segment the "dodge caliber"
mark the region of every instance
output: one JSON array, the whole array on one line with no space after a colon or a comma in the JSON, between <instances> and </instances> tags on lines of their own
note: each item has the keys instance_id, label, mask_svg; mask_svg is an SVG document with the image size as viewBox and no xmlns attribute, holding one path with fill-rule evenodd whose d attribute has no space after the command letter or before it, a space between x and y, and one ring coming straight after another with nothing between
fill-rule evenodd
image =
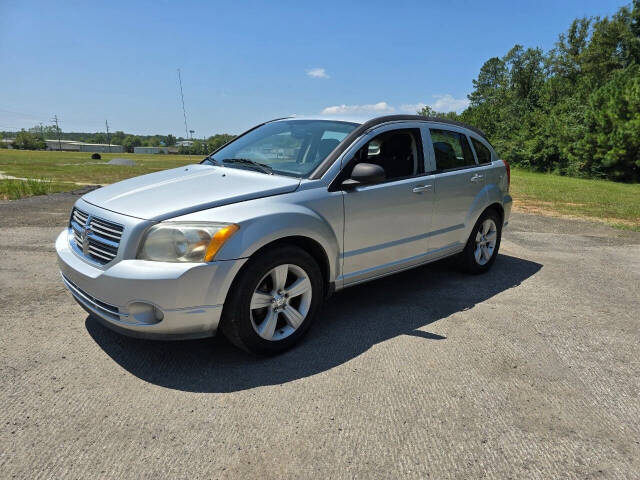
<instances>
[{"instance_id":1,"label":"dodge caliber","mask_svg":"<svg viewBox=\"0 0 640 480\"><path fill-rule=\"evenodd\" d=\"M500 159L482 132L465 124L436 118L396 115L360 122L330 119L288 118L267 122L247 131L196 164L133 178L90 192L78 200L71 211L68 225L55 241L62 280L77 302L96 320L120 333L147 338L176 339L208 337L220 330L233 344L255 354L274 354L292 346L309 330L325 297L341 289L450 256L456 256L460 266L470 273L482 273L490 269L498 254L503 226L508 222L512 201L509 192L510 172L508 163Z\"/></svg>"}]
</instances>

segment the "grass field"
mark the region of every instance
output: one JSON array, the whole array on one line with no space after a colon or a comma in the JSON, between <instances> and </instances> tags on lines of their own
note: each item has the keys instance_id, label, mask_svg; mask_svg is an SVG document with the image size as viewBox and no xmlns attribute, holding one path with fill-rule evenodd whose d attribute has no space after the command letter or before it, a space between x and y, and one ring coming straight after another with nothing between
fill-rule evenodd
<instances>
[{"instance_id":1,"label":"grass field","mask_svg":"<svg viewBox=\"0 0 640 480\"><path fill-rule=\"evenodd\" d=\"M0 154L0 174L24 178L47 178L57 182L74 182L84 184L104 184L113 183L131 177L200 161L201 157L192 156L191 161L187 155L166 155L160 154L152 155L119 153L115 154L102 154L102 160L90 160L91 153L81 152L29 151L1 149ZM114 158L130 158L136 162L136 166L126 166L108 165L108 161Z\"/></svg>"},{"instance_id":2,"label":"grass field","mask_svg":"<svg viewBox=\"0 0 640 480\"><path fill-rule=\"evenodd\" d=\"M603 221L616 227L640 231L640 184L625 184L602 180L582 179L549 174L531 172L519 169L512 169L511 193L514 199L514 207L518 210L533 213L560 215Z\"/></svg>"},{"instance_id":3,"label":"grass field","mask_svg":"<svg viewBox=\"0 0 640 480\"><path fill-rule=\"evenodd\" d=\"M42 191L45 186L33 183L23 187L16 184L16 180L0 180L0 198L12 198L74 189L84 184L107 184L131 177L200 161L200 156L170 155L102 154L102 160L90 160L90 153L36 151L0 150L0 174L22 178L47 179L48 191ZM551 215L559 215L591 219L605 222L616 227L640 231L640 184L622 184L608 181L581 179L531 172L514 168L512 172L511 192L514 198L514 209L522 211ZM106 163L113 158L131 158L137 163L134 167L110 165Z\"/></svg>"}]
</instances>

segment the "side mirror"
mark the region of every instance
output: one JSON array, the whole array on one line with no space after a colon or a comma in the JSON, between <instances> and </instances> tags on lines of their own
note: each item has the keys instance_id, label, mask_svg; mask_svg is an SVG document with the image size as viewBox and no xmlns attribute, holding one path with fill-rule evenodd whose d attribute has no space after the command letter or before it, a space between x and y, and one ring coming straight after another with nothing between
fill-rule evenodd
<instances>
[{"instance_id":1,"label":"side mirror","mask_svg":"<svg viewBox=\"0 0 640 480\"><path fill-rule=\"evenodd\" d=\"M368 185L383 182L386 178L386 172L381 166L369 163L357 163L353 169L350 178L343 181L341 186L345 189L352 189L360 185Z\"/></svg>"}]
</instances>

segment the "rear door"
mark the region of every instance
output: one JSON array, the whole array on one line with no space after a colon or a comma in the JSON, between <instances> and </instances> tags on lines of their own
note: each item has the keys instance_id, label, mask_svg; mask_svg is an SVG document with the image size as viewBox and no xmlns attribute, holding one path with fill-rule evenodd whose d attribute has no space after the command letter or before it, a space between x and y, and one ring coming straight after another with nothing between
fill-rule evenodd
<instances>
[{"instance_id":1,"label":"rear door","mask_svg":"<svg viewBox=\"0 0 640 480\"><path fill-rule=\"evenodd\" d=\"M445 254L450 250L458 249L467 241L465 237L467 224L471 221L470 214L476 199L484 187L485 183L484 167L478 165L472 150L467 136L462 129L430 126L428 130L430 141L429 145L434 173L434 204L431 231L429 239L429 253L436 255L440 253Z\"/></svg>"}]
</instances>

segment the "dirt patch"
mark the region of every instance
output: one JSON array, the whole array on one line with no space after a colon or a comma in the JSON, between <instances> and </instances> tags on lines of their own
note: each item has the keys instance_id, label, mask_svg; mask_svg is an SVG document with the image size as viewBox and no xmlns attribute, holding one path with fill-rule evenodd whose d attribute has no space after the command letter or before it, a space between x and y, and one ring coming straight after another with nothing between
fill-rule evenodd
<instances>
[{"instance_id":1,"label":"dirt patch","mask_svg":"<svg viewBox=\"0 0 640 480\"><path fill-rule=\"evenodd\" d=\"M533 202L521 199L514 199L512 211L515 212L532 214L558 218L569 219L587 220L602 223L616 227L622 226L636 229L640 228L640 223L626 219L611 217L598 217L581 214L579 215L574 215L561 212L553 208L554 203L550 202L538 201ZM574 206L581 206L585 204L577 203L564 203L561 205Z\"/></svg>"}]
</instances>

